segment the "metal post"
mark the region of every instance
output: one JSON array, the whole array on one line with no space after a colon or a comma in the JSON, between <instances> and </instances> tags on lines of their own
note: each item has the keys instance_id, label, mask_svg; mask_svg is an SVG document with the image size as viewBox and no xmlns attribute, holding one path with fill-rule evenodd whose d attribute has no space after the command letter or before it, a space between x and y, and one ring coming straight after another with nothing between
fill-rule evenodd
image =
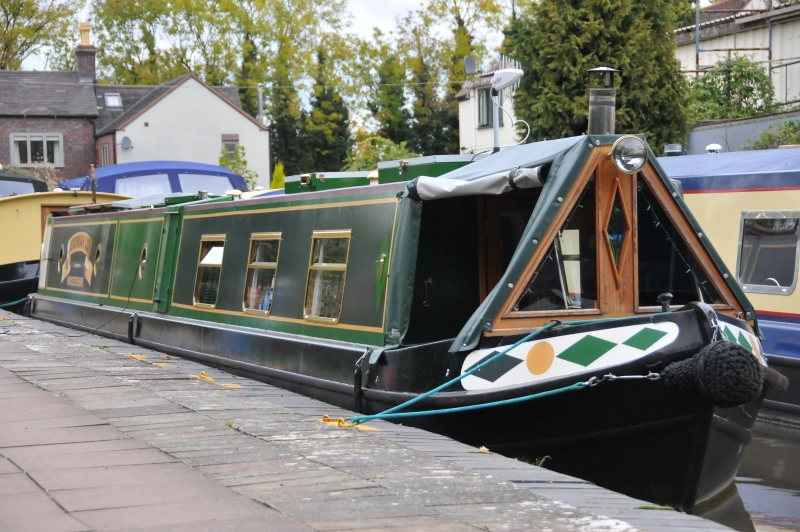
<instances>
[{"instance_id":1,"label":"metal post","mask_svg":"<svg viewBox=\"0 0 800 532\"><path fill-rule=\"evenodd\" d=\"M96 196L97 188L96 183L95 168L94 164L90 165L91 185L92 204L96 204Z\"/></svg>"},{"instance_id":2,"label":"metal post","mask_svg":"<svg viewBox=\"0 0 800 532\"><path fill-rule=\"evenodd\" d=\"M773 30L773 22L770 17L769 24L769 42L768 47L769 73L769 77L771 81L773 74L772 69L772 62Z\"/></svg>"},{"instance_id":3,"label":"metal post","mask_svg":"<svg viewBox=\"0 0 800 532\"><path fill-rule=\"evenodd\" d=\"M695 73L696 77L699 76L700 64L700 4L699 0L695 1L696 7L696 20L695 33L696 55L696 71Z\"/></svg>"},{"instance_id":4,"label":"metal post","mask_svg":"<svg viewBox=\"0 0 800 532\"><path fill-rule=\"evenodd\" d=\"M492 153L500 152L499 129L499 92L493 88L489 90L492 98L493 104L493 123L494 143L494 148Z\"/></svg>"},{"instance_id":5,"label":"metal post","mask_svg":"<svg viewBox=\"0 0 800 532\"><path fill-rule=\"evenodd\" d=\"M258 107L257 114L257 119L260 124L264 124L263 101L263 86L259 83L257 86L257 102Z\"/></svg>"}]
</instances>

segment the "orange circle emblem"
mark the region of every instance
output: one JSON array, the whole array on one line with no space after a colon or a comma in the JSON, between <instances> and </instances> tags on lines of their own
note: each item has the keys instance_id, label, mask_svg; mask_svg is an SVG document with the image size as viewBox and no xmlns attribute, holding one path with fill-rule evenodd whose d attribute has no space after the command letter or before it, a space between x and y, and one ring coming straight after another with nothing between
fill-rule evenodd
<instances>
[{"instance_id":1,"label":"orange circle emblem","mask_svg":"<svg viewBox=\"0 0 800 532\"><path fill-rule=\"evenodd\" d=\"M534 344L530 349L526 360L526 364L529 372L535 375L540 375L545 373L552 365L555 355L553 346L549 343L544 341Z\"/></svg>"}]
</instances>

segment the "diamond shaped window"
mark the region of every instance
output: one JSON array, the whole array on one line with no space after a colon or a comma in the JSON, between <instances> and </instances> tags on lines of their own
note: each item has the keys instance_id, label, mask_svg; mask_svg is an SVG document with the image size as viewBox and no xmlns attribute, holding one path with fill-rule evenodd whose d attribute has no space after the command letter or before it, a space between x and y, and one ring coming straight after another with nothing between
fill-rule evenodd
<instances>
[{"instance_id":1,"label":"diamond shaped window","mask_svg":"<svg viewBox=\"0 0 800 532\"><path fill-rule=\"evenodd\" d=\"M619 279L618 271L620 267L624 247L630 231L631 227L625 205L620 193L619 183L617 182L614 188L614 198L609 211L605 226L605 231L607 238L608 250L615 266L615 271L617 279Z\"/></svg>"}]
</instances>

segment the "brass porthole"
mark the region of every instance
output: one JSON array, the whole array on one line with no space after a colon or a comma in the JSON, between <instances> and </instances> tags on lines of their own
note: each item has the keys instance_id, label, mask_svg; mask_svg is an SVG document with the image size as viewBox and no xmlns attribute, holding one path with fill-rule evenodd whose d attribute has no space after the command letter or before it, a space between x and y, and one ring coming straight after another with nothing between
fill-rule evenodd
<instances>
[{"instance_id":1,"label":"brass porthole","mask_svg":"<svg viewBox=\"0 0 800 532\"><path fill-rule=\"evenodd\" d=\"M144 272L146 267L147 255L147 244L145 243L142 249L140 260L138 267L138 276L140 280L143 279Z\"/></svg>"}]
</instances>

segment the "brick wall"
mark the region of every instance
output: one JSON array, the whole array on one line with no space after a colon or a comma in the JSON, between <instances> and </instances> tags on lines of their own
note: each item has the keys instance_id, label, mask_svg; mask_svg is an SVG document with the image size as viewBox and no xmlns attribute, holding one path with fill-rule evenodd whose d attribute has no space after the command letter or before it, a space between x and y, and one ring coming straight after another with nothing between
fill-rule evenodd
<instances>
[{"instance_id":1,"label":"brick wall","mask_svg":"<svg viewBox=\"0 0 800 532\"><path fill-rule=\"evenodd\" d=\"M0 117L0 164L6 165L11 163L11 156L10 133L60 133L63 138L63 167L56 168L54 172L59 180L69 179L86 175L90 165L96 163L96 157L94 133L92 122L84 118L34 118Z\"/></svg>"},{"instance_id":2,"label":"brick wall","mask_svg":"<svg viewBox=\"0 0 800 532\"><path fill-rule=\"evenodd\" d=\"M96 166L98 167L103 166L102 161L102 148L104 145L108 145L109 155L109 165L113 165L116 164L115 157L115 150L114 133L99 137L96 140L96 147L97 151L96 156Z\"/></svg>"}]
</instances>

